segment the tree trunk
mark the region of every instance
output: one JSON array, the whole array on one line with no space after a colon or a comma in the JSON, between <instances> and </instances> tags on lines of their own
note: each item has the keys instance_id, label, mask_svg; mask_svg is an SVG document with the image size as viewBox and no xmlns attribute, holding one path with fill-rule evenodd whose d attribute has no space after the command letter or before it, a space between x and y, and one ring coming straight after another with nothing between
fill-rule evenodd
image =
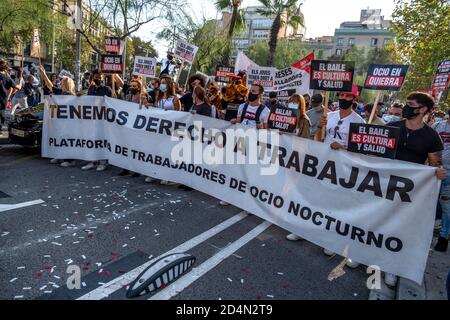
<instances>
[{"instance_id":1,"label":"tree trunk","mask_svg":"<svg viewBox=\"0 0 450 320\"><path fill-rule=\"evenodd\" d=\"M224 66L228 66L229 64L230 57L232 44L232 38L236 24L237 20L239 5L234 5L232 15L228 32L228 36L227 47L225 50L221 64Z\"/></svg>"},{"instance_id":2,"label":"tree trunk","mask_svg":"<svg viewBox=\"0 0 450 320\"><path fill-rule=\"evenodd\" d=\"M280 30L281 26L281 14L278 14L275 19L272 25L270 34L269 49L268 66L271 67L273 66L276 51L278 38L278 34Z\"/></svg>"}]
</instances>

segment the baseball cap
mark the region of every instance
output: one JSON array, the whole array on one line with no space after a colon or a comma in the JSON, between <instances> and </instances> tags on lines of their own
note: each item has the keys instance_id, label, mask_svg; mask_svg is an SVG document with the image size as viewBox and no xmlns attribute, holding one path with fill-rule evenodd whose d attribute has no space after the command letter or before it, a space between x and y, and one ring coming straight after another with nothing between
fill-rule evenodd
<instances>
[{"instance_id":1,"label":"baseball cap","mask_svg":"<svg viewBox=\"0 0 450 320\"><path fill-rule=\"evenodd\" d=\"M313 95L311 99L311 103L323 103L323 96L320 94L316 94L314 95Z\"/></svg>"},{"instance_id":2,"label":"baseball cap","mask_svg":"<svg viewBox=\"0 0 450 320\"><path fill-rule=\"evenodd\" d=\"M342 93L352 94L355 98L357 100L359 99L359 95L358 86L356 85L352 85L352 91L350 92L339 92L339 94Z\"/></svg>"}]
</instances>

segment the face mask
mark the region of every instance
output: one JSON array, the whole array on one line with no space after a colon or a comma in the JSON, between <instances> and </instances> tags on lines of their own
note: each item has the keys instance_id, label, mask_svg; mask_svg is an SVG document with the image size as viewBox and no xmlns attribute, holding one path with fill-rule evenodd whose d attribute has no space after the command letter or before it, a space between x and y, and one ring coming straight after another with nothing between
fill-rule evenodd
<instances>
[{"instance_id":1,"label":"face mask","mask_svg":"<svg viewBox=\"0 0 450 320\"><path fill-rule=\"evenodd\" d=\"M139 91L140 90L136 88L132 88L129 90L132 95L136 95Z\"/></svg>"},{"instance_id":2,"label":"face mask","mask_svg":"<svg viewBox=\"0 0 450 320\"><path fill-rule=\"evenodd\" d=\"M298 109L298 104L294 103L289 103L288 106L289 109L294 109L294 110Z\"/></svg>"},{"instance_id":3,"label":"face mask","mask_svg":"<svg viewBox=\"0 0 450 320\"><path fill-rule=\"evenodd\" d=\"M154 91L154 86L152 85L149 86L149 91Z\"/></svg>"},{"instance_id":4,"label":"face mask","mask_svg":"<svg viewBox=\"0 0 450 320\"><path fill-rule=\"evenodd\" d=\"M353 103L353 101L349 101L344 99L339 99L339 105L340 109L345 110L346 110L352 107Z\"/></svg>"},{"instance_id":5,"label":"face mask","mask_svg":"<svg viewBox=\"0 0 450 320\"><path fill-rule=\"evenodd\" d=\"M167 90L167 85L165 84L161 84L160 87L160 91L162 92L166 92Z\"/></svg>"},{"instance_id":6,"label":"face mask","mask_svg":"<svg viewBox=\"0 0 450 320\"><path fill-rule=\"evenodd\" d=\"M250 92L248 96L248 99L250 102L254 102L258 99L259 95L254 94Z\"/></svg>"},{"instance_id":7,"label":"face mask","mask_svg":"<svg viewBox=\"0 0 450 320\"><path fill-rule=\"evenodd\" d=\"M406 104L404 108L403 109L403 117L409 120L410 120L418 116L421 113L416 112L417 109L417 111L421 108L414 108Z\"/></svg>"},{"instance_id":8,"label":"face mask","mask_svg":"<svg viewBox=\"0 0 450 320\"><path fill-rule=\"evenodd\" d=\"M390 123L399 121L402 119L398 116L394 115L390 115L385 114L382 118L385 123Z\"/></svg>"}]
</instances>

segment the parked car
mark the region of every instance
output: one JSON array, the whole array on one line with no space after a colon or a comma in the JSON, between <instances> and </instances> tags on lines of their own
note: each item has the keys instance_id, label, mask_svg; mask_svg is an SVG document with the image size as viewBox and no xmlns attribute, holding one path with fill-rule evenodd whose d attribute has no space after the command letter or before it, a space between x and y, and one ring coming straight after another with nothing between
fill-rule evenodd
<instances>
[{"instance_id":1,"label":"parked car","mask_svg":"<svg viewBox=\"0 0 450 320\"><path fill-rule=\"evenodd\" d=\"M42 133L43 121L43 115L44 105L40 104L35 107L23 109L16 112L12 117L12 119L8 126L9 140L12 143L21 145L28 148L40 148L41 146Z\"/></svg>"}]
</instances>

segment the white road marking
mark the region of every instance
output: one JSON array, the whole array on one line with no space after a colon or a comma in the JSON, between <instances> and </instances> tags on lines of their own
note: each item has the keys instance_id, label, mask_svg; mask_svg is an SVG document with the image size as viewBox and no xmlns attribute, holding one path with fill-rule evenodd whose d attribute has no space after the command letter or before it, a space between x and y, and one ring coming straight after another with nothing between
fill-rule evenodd
<instances>
[{"instance_id":1,"label":"white road marking","mask_svg":"<svg viewBox=\"0 0 450 320\"><path fill-rule=\"evenodd\" d=\"M118 277L111 281L78 298L77 300L100 300L108 297L113 293L123 287L123 285L131 283L141 273L150 265L162 257L176 253L185 252L193 248L230 227L248 216L245 212L241 212L216 226L189 240L175 248L144 264L123 275Z\"/></svg>"},{"instance_id":2,"label":"white road marking","mask_svg":"<svg viewBox=\"0 0 450 320\"><path fill-rule=\"evenodd\" d=\"M199 266L195 268L189 273L150 298L149 300L168 300L177 295L198 279L214 268L241 248L272 225L268 221L262 223L239 239L232 243Z\"/></svg>"},{"instance_id":3,"label":"white road marking","mask_svg":"<svg viewBox=\"0 0 450 320\"><path fill-rule=\"evenodd\" d=\"M44 203L46 202L41 199L37 200L16 204L0 204L0 212L3 212L21 208L35 205Z\"/></svg>"}]
</instances>

